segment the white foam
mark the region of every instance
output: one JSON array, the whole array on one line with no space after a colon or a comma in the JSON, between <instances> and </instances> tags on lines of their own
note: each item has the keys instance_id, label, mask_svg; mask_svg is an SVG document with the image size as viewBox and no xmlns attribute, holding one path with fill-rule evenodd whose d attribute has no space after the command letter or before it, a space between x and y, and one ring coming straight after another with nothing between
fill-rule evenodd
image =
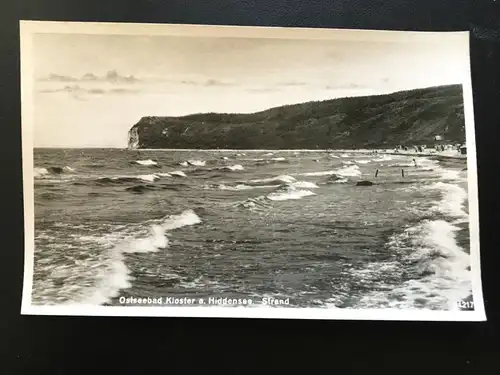
<instances>
[{"instance_id":1,"label":"white foam","mask_svg":"<svg viewBox=\"0 0 500 375\"><path fill-rule=\"evenodd\" d=\"M336 173L338 175L344 177L352 177L361 176L361 173L358 166L357 165L353 165L351 166L345 167L337 170Z\"/></svg>"},{"instance_id":2,"label":"white foam","mask_svg":"<svg viewBox=\"0 0 500 375\"><path fill-rule=\"evenodd\" d=\"M441 168L440 170L441 174L441 178L444 180L457 180L460 178L460 174L461 172L457 170L453 170Z\"/></svg>"},{"instance_id":3,"label":"white foam","mask_svg":"<svg viewBox=\"0 0 500 375\"><path fill-rule=\"evenodd\" d=\"M182 171L172 171L168 173L171 175L181 177L187 177L185 173Z\"/></svg>"},{"instance_id":4,"label":"white foam","mask_svg":"<svg viewBox=\"0 0 500 375\"><path fill-rule=\"evenodd\" d=\"M239 184L235 186L229 186L222 184L221 184L217 187L221 190L235 191L250 190L256 189L273 188L279 187L281 185L267 185L251 186L243 184Z\"/></svg>"},{"instance_id":5,"label":"white foam","mask_svg":"<svg viewBox=\"0 0 500 375\"><path fill-rule=\"evenodd\" d=\"M392 157L385 154L380 157L372 159L372 161L378 162L381 161L389 161L393 159Z\"/></svg>"},{"instance_id":6,"label":"white foam","mask_svg":"<svg viewBox=\"0 0 500 375\"><path fill-rule=\"evenodd\" d=\"M171 230L200 223L201 223L201 219L196 214L193 210L184 210L181 214L177 215L171 215L164 218L161 227L165 230Z\"/></svg>"},{"instance_id":7,"label":"white foam","mask_svg":"<svg viewBox=\"0 0 500 375\"><path fill-rule=\"evenodd\" d=\"M264 156L271 156L275 154L273 152L269 152L269 153L264 154Z\"/></svg>"},{"instance_id":8,"label":"white foam","mask_svg":"<svg viewBox=\"0 0 500 375\"><path fill-rule=\"evenodd\" d=\"M289 185L292 186L296 188L319 188L316 184L311 182L305 181L298 181L290 183L292 184Z\"/></svg>"},{"instance_id":9,"label":"white foam","mask_svg":"<svg viewBox=\"0 0 500 375\"><path fill-rule=\"evenodd\" d=\"M131 287L131 282L134 278L130 275L130 271L125 264L123 254L115 249L112 249L109 253L110 257L107 261L106 267L102 267L97 278L98 280L95 287L91 291L84 299L81 304L94 306L109 302L113 298L118 297L120 290L126 289Z\"/></svg>"},{"instance_id":10,"label":"white foam","mask_svg":"<svg viewBox=\"0 0 500 375\"><path fill-rule=\"evenodd\" d=\"M455 233L459 228L443 220L426 221L416 226L406 229L403 233L392 238L389 245L393 252L403 255L409 262L417 267L416 272L423 276L412 279L395 288L391 285L389 291L383 292L374 292L362 298L360 302L361 306L365 308L378 307L383 304L388 307L409 309L420 308L435 308L451 310L458 309L457 302L469 296L471 285L470 264L469 255L462 250L458 245L455 238ZM394 276L401 272L405 268L398 262L389 262L389 269L384 262L369 264L365 269L356 271L355 275L372 284L376 282L381 289L388 289L389 285L381 285L379 280L383 278L383 274L389 272Z\"/></svg>"},{"instance_id":11,"label":"white foam","mask_svg":"<svg viewBox=\"0 0 500 375\"><path fill-rule=\"evenodd\" d=\"M278 175L280 176L264 179L257 179L248 181L248 182L253 183L263 183L274 182L278 182L289 183L294 182L297 180L293 177L288 175Z\"/></svg>"},{"instance_id":12,"label":"white foam","mask_svg":"<svg viewBox=\"0 0 500 375\"><path fill-rule=\"evenodd\" d=\"M206 161L200 160L189 160L186 162L190 165L195 166L204 166L206 165Z\"/></svg>"},{"instance_id":13,"label":"white foam","mask_svg":"<svg viewBox=\"0 0 500 375\"><path fill-rule=\"evenodd\" d=\"M371 162L371 160L358 160L354 162L357 162L355 163L362 164L367 164Z\"/></svg>"},{"instance_id":14,"label":"white foam","mask_svg":"<svg viewBox=\"0 0 500 375\"><path fill-rule=\"evenodd\" d=\"M172 177L170 173L157 173L158 176L163 177Z\"/></svg>"},{"instance_id":15,"label":"white foam","mask_svg":"<svg viewBox=\"0 0 500 375\"><path fill-rule=\"evenodd\" d=\"M150 235L143 238L127 240L119 246L124 253L136 253L155 252L167 248L169 243L167 236L165 232L183 227L197 224L201 222L201 220L193 210L186 210L178 215L171 215L166 217L159 222L152 224L150 228Z\"/></svg>"},{"instance_id":16,"label":"white foam","mask_svg":"<svg viewBox=\"0 0 500 375\"><path fill-rule=\"evenodd\" d=\"M184 161L185 162L178 163L182 166L188 167L186 166L188 166L188 162Z\"/></svg>"},{"instance_id":17,"label":"white foam","mask_svg":"<svg viewBox=\"0 0 500 375\"><path fill-rule=\"evenodd\" d=\"M270 200L274 201L297 200L307 196L311 196L316 194L312 192L307 190L297 190L291 186L286 189L286 190L269 194L267 197Z\"/></svg>"},{"instance_id":18,"label":"white foam","mask_svg":"<svg viewBox=\"0 0 500 375\"><path fill-rule=\"evenodd\" d=\"M236 165L224 167L224 169L227 169L233 171L239 171L244 170L243 166L238 164Z\"/></svg>"},{"instance_id":19,"label":"white foam","mask_svg":"<svg viewBox=\"0 0 500 375\"><path fill-rule=\"evenodd\" d=\"M275 158L271 158L271 160L276 161L286 161L286 158L282 157L277 157Z\"/></svg>"},{"instance_id":20,"label":"white foam","mask_svg":"<svg viewBox=\"0 0 500 375\"><path fill-rule=\"evenodd\" d=\"M412 290L412 296L417 297L422 297L422 293L417 293L420 291L425 293L429 290L430 292L439 293L447 299L447 307L452 310L457 308L457 302L465 298L469 295L471 286L470 284L471 276L468 268L470 265L469 255L462 250L458 245L455 238L455 233L459 228L443 220L438 220L434 221L428 221L413 230L420 232L423 237L415 236L413 243L416 250L411 253L411 258L421 262L422 267L425 267L423 271L427 270L432 271L432 274L420 280L415 280L406 284L407 290ZM431 254L437 252L442 256L430 258Z\"/></svg>"},{"instance_id":21,"label":"white foam","mask_svg":"<svg viewBox=\"0 0 500 375\"><path fill-rule=\"evenodd\" d=\"M150 159L146 159L148 160L138 160L134 162L138 164L140 165L147 166L157 165L157 162L154 161Z\"/></svg>"},{"instance_id":22,"label":"white foam","mask_svg":"<svg viewBox=\"0 0 500 375\"><path fill-rule=\"evenodd\" d=\"M40 177L49 174L48 170L46 168L42 168L36 167L34 169L34 177Z\"/></svg>"},{"instance_id":23,"label":"white foam","mask_svg":"<svg viewBox=\"0 0 500 375\"><path fill-rule=\"evenodd\" d=\"M169 242L167 236L166 238L165 230L162 226L158 225L152 225L150 228L150 235L144 238L136 239L129 243L129 245L123 248L123 252L128 253L137 253L156 252L160 250L168 247Z\"/></svg>"},{"instance_id":24,"label":"white foam","mask_svg":"<svg viewBox=\"0 0 500 375\"><path fill-rule=\"evenodd\" d=\"M138 178L144 181L151 182L153 182L159 179L160 177L158 175L154 174L149 174L147 175L141 175L135 176Z\"/></svg>"},{"instance_id":25,"label":"white foam","mask_svg":"<svg viewBox=\"0 0 500 375\"><path fill-rule=\"evenodd\" d=\"M309 172L299 174L302 176L326 176L333 175L337 174L337 171L320 171L318 172Z\"/></svg>"},{"instance_id":26,"label":"white foam","mask_svg":"<svg viewBox=\"0 0 500 375\"><path fill-rule=\"evenodd\" d=\"M74 168L67 166L66 165L63 169L70 172L74 172L75 170Z\"/></svg>"},{"instance_id":27,"label":"white foam","mask_svg":"<svg viewBox=\"0 0 500 375\"><path fill-rule=\"evenodd\" d=\"M463 204L467 198L467 194L466 190L459 186L455 184L441 182L437 182L427 187L431 189L436 189L441 191L443 195L443 199L437 204L436 209L443 213L457 218L458 219L467 219L469 215L465 212Z\"/></svg>"}]
</instances>

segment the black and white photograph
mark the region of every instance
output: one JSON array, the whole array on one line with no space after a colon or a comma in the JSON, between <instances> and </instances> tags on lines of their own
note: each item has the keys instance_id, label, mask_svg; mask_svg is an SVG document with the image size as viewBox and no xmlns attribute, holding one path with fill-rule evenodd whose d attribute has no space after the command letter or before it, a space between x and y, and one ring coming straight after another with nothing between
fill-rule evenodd
<instances>
[{"instance_id":1,"label":"black and white photograph","mask_svg":"<svg viewBox=\"0 0 500 375\"><path fill-rule=\"evenodd\" d=\"M476 155L469 54L468 32L423 32L218 26L21 21L22 132L25 229L25 260L22 314L36 315L163 316L320 319L431 320L472 321L485 320L481 285Z\"/></svg>"}]
</instances>

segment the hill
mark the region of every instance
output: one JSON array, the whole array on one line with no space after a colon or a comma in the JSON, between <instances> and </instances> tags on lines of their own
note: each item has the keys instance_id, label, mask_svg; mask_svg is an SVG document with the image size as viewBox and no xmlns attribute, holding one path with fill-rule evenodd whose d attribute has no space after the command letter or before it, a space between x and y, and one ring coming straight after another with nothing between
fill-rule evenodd
<instances>
[{"instance_id":1,"label":"hill","mask_svg":"<svg viewBox=\"0 0 500 375\"><path fill-rule=\"evenodd\" d=\"M344 98L288 105L248 114L203 113L177 117L144 117L129 130L129 148L243 149L314 149L389 148L401 145L427 144L432 143L435 135L442 135L444 140L451 142L465 142L465 136L462 85L450 85L404 91L384 95Z\"/></svg>"}]
</instances>

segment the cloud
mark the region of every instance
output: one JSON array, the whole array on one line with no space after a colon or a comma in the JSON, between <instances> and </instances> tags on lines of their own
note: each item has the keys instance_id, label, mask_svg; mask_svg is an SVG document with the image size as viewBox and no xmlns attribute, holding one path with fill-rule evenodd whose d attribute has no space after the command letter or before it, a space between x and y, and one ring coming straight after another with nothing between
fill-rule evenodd
<instances>
[{"instance_id":1,"label":"cloud","mask_svg":"<svg viewBox=\"0 0 500 375\"><path fill-rule=\"evenodd\" d=\"M287 81L289 82L284 82L278 83L278 86L304 86L308 84L304 82L292 81Z\"/></svg>"},{"instance_id":2,"label":"cloud","mask_svg":"<svg viewBox=\"0 0 500 375\"><path fill-rule=\"evenodd\" d=\"M51 74L47 77L40 79L40 81L51 82L99 82L122 83L132 83L140 81L140 80L132 75L127 76L121 75L115 70L112 70L107 72L104 76L99 77L93 73L87 73L79 78L68 76L56 74Z\"/></svg>"},{"instance_id":3,"label":"cloud","mask_svg":"<svg viewBox=\"0 0 500 375\"><path fill-rule=\"evenodd\" d=\"M78 85L67 85L63 87L56 89L44 89L37 91L40 93L66 93L74 95L95 95L118 94L136 93L140 91L135 89L121 88L114 88L109 90L98 88L84 88Z\"/></svg>"},{"instance_id":4,"label":"cloud","mask_svg":"<svg viewBox=\"0 0 500 375\"><path fill-rule=\"evenodd\" d=\"M219 80L213 79L208 79L204 84L204 86L230 86L233 84L226 82L224 82Z\"/></svg>"},{"instance_id":5,"label":"cloud","mask_svg":"<svg viewBox=\"0 0 500 375\"><path fill-rule=\"evenodd\" d=\"M51 74L47 77L43 77L45 78L40 79L40 81L47 81L66 82L73 82L78 81L78 79L73 77L55 74Z\"/></svg>"},{"instance_id":6,"label":"cloud","mask_svg":"<svg viewBox=\"0 0 500 375\"><path fill-rule=\"evenodd\" d=\"M233 86L234 84L235 83L225 82L220 80L214 79L207 79L209 80L202 81L188 80L184 80L180 81L180 83L185 85L202 86L208 87L219 86Z\"/></svg>"}]
</instances>

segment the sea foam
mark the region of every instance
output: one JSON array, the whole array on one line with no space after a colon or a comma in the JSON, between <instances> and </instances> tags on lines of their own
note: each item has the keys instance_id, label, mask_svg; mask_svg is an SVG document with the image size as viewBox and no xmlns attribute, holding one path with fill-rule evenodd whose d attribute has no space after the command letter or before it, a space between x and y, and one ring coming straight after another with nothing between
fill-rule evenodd
<instances>
[{"instance_id":1,"label":"sea foam","mask_svg":"<svg viewBox=\"0 0 500 375\"><path fill-rule=\"evenodd\" d=\"M311 196L316 194L308 190L300 190L291 186L281 191L275 192L268 195L267 196L268 199L274 201L297 200L307 196Z\"/></svg>"},{"instance_id":2,"label":"sea foam","mask_svg":"<svg viewBox=\"0 0 500 375\"><path fill-rule=\"evenodd\" d=\"M148 160L138 160L134 162L134 163L145 166L150 166L157 165L157 162L154 161L150 159L146 159Z\"/></svg>"}]
</instances>

